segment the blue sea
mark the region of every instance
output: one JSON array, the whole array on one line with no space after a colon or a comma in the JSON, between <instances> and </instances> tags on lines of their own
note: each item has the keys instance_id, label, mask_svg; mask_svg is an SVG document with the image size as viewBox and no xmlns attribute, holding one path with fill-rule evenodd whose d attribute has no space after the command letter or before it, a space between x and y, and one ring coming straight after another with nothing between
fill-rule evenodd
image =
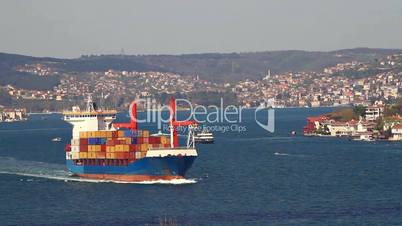
<instances>
[{"instance_id":1,"label":"blue sea","mask_svg":"<svg viewBox=\"0 0 402 226\"><path fill-rule=\"evenodd\" d=\"M71 180L64 166L65 158L64 147L71 137L71 127L61 120L61 115L32 115L27 122L0 123L0 225L160 225L161 221L171 221L178 225L359 225L402 225L402 142L361 142L335 138L302 137L301 133L307 116L331 112L332 108L296 109L277 109L275 113L275 133L269 133L255 123L253 110L244 112L241 124L246 131L215 132L215 145L198 145L199 156L187 175L187 179L170 183L161 181L157 183L119 183L95 181ZM50 141L55 137L62 137L63 141L59 143ZM152 125L144 125L147 129L156 130ZM298 132L296 136L289 135L293 129ZM124 120L127 114L121 114L119 119Z\"/></svg>"}]
</instances>

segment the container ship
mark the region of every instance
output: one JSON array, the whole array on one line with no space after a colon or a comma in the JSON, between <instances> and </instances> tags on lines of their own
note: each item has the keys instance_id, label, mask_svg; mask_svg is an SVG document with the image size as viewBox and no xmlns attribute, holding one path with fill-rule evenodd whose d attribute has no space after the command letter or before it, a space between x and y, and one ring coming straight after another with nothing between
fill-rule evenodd
<instances>
[{"instance_id":1,"label":"container ship","mask_svg":"<svg viewBox=\"0 0 402 226\"><path fill-rule=\"evenodd\" d=\"M73 125L71 144L67 144L65 149L66 153L66 162L67 168L73 175L87 179L135 182L153 180L163 180L182 179L190 168L197 156L194 139L194 130L197 125L195 121L177 121L175 116L176 108L174 99L170 98L170 136L164 135L150 136L149 130L142 130L137 128L137 105L134 101L130 107L131 122L125 123L112 123L116 118L116 110L98 110L95 103L88 97L87 109L83 112L77 107L73 107L72 111L67 112L63 112L64 120ZM179 147L179 143L177 131L177 126L188 126L187 146Z\"/></svg>"}]
</instances>

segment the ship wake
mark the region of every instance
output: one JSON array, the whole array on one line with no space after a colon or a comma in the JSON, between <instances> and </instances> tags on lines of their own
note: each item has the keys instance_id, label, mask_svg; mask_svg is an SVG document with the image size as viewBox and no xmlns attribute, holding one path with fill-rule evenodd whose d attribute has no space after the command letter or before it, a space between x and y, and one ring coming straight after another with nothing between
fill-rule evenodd
<instances>
[{"instance_id":1,"label":"ship wake","mask_svg":"<svg viewBox=\"0 0 402 226\"><path fill-rule=\"evenodd\" d=\"M77 182L100 183L110 183L133 184L168 184L175 185L188 184L192 184L197 183L197 179L184 179L162 180L155 180L135 182L128 182L108 180L104 180L86 179L77 177L66 171L64 164L58 164L30 161L18 160L13 158L7 157L0 157L0 174L18 175L21 176L35 178L41 178L53 180L57 180L67 182Z\"/></svg>"}]
</instances>

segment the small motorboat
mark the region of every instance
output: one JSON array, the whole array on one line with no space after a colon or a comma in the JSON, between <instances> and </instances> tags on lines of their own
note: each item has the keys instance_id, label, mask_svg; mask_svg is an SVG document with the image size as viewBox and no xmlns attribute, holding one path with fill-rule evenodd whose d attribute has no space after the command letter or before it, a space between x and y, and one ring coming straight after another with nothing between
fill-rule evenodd
<instances>
[{"instance_id":1,"label":"small motorboat","mask_svg":"<svg viewBox=\"0 0 402 226\"><path fill-rule=\"evenodd\" d=\"M61 142L62 140L62 138L60 137L55 137L57 138L53 138L52 141L55 142Z\"/></svg>"},{"instance_id":2,"label":"small motorboat","mask_svg":"<svg viewBox=\"0 0 402 226\"><path fill-rule=\"evenodd\" d=\"M205 129L201 131L202 132L197 133L194 135L194 139L196 143L214 143L214 138L212 133Z\"/></svg>"},{"instance_id":3,"label":"small motorboat","mask_svg":"<svg viewBox=\"0 0 402 226\"><path fill-rule=\"evenodd\" d=\"M163 132L159 130L158 133L151 134L150 136L153 137L165 136L169 136L171 134L167 134L161 133Z\"/></svg>"}]
</instances>

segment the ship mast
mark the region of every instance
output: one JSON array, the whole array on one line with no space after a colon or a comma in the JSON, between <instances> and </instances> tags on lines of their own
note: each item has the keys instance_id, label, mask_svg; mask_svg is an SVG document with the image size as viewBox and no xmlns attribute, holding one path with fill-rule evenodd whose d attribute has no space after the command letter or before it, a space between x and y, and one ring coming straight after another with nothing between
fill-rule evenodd
<instances>
[{"instance_id":1,"label":"ship mast","mask_svg":"<svg viewBox=\"0 0 402 226\"><path fill-rule=\"evenodd\" d=\"M88 95L87 104L87 111L89 112L93 112L97 110L97 107L95 103L93 102L92 97L91 95Z\"/></svg>"}]
</instances>

